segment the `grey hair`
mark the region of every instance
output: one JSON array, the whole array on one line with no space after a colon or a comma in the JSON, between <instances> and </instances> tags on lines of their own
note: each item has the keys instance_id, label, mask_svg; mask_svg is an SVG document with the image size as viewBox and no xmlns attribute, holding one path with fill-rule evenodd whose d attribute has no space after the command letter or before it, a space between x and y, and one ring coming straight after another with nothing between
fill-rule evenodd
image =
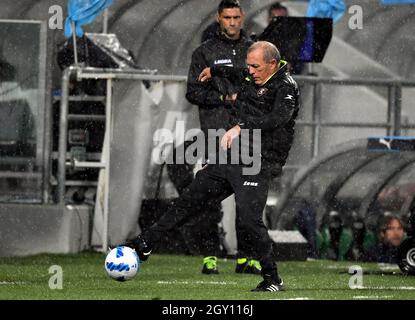
<instances>
[{"instance_id":1,"label":"grey hair","mask_svg":"<svg viewBox=\"0 0 415 320\"><path fill-rule=\"evenodd\" d=\"M262 49L264 61L267 63L270 63L274 58L278 64L281 60L281 56L279 51L275 45L270 42L266 41L258 41L253 44L249 47L247 52L248 54L253 51L258 49Z\"/></svg>"}]
</instances>

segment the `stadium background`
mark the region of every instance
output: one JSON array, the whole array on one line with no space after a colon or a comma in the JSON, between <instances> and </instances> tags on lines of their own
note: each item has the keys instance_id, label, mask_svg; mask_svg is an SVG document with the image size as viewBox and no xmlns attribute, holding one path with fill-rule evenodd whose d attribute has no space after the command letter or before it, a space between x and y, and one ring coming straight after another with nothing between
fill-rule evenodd
<instances>
[{"instance_id":1,"label":"stadium background","mask_svg":"<svg viewBox=\"0 0 415 320\"><path fill-rule=\"evenodd\" d=\"M304 199L315 208L319 223L330 209L348 213L355 211L373 225L379 210L392 210L403 216L409 212L415 190L412 183L415 172L413 154L374 154L366 151L366 138L373 136L413 136L415 127L414 88L400 85L399 80L414 80L414 38L413 33L415 9L413 5L382 6L378 1L345 1L347 9L356 4L362 7L363 29L351 29L348 22L353 14L346 12L334 26L333 38L323 63L307 67L307 72L332 81L328 84L322 81L313 86L305 79L302 85L302 110L297 127L296 140L282 177L274 182L268 202L266 217L270 229L293 230L293 217ZM0 255L5 257L46 253L76 253L102 246L102 220L98 215L96 197L99 182L99 168L75 169L68 165L65 172L64 193L59 194L59 141L56 132L59 128L59 110L62 91L62 66L58 62L58 52L65 40L62 31L48 28L51 5L61 6L66 16L66 1L15 1L3 0L1 6L0 17L7 26L1 29L1 57L15 67L20 91L2 87L2 103L20 98L27 102L16 119L25 130L25 149L17 151L5 142L1 145L0 208ZM123 81L118 83L114 93L117 109L125 112L116 113L116 122L136 121L140 124L133 136L124 130L115 131L116 149L112 148L111 155L113 162L110 191L116 195L109 205L109 241L115 243L138 230L137 219L143 199L151 199L155 193L161 166L150 162L152 131L159 127L174 126L174 119L185 120L188 128L197 125L197 112L184 99L184 81L161 81L147 88L138 81ZM120 42L135 58L137 65L163 75L186 76L192 51L199 44L201 31L213 20L217 1L178 0L170 1L115 1L108 11L108 32L116 35ZM71 127L74 143L68 146L66 160L70 162L77 153L89 160L100 160L105 114L101 102L74 101L72 113L88 110L83 125ZM241 1L246 11L246 30L259 33L267 24L267 7L275 1L261 0ZM235 253L236 245L232 222L234 210L230 201L224 205L225 217L223 222L228 253ZM178 195L165 173L161 177L160 198L168 199ZM307 1L284 1L292 16L303 16L307 9ZM84 82L83 88L99 100L106 90ZM92 33L103 31L103 15L84 29ZM86 146L75 142L86 126L89 137ZM337 79L364 79L369 82L346 84ZM6 129L3 116L2 143L11 131ZM390 189L397 190L392 200L384 197ZM370 79L382 79L384 86L370 83ZM31 20L17 27L16 20Z\"/></svg>"}]
</instances>

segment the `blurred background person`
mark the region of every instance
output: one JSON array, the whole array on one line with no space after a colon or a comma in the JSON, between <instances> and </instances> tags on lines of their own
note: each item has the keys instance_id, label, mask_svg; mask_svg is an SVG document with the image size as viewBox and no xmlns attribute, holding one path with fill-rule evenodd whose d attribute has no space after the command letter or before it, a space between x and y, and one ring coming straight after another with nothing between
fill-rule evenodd
<instances>
[{"instance_id":1,"label":"blurred background person","mask_svg":"<svg viewBox=\"0 0 415 320\"><path fill-rule=\"evenodd\" d=\"M268 14L268 23L270 23L273 17L280 17L278 16L288 17L289 15L288 8L283 5L279 2L276 2L269 7Z\"/></svg>"},{"instance_id":2,"label":"blurred background person","mask_svg":"<svg viewBox=\"0 0 415 320\"><path fill-rule=\"evenodd\" d=\"M398 263L398 249L405 237L404 226L401 220L398 216L391 214L386 214L381 220L379 231L379 243L374 247L368 250L364 255L362 260L368 262L394 263Z\"/></svg>"},{"instance_id":3,"label":"blurred background person","mask_svg":"<svg viewBox=\"0 0 415 320\"><path fill-rule=\"evenodd\" d=\"M268 24L270 24L271 23L273 18L276 17L287 17L289 16L289 12L287 7L283 5L279 2L276 2L269 7L268 12ZM293 75L302 73L304 68L304 63L300 61L288 61L290 72Z\"/></svg>"}]
</instances>

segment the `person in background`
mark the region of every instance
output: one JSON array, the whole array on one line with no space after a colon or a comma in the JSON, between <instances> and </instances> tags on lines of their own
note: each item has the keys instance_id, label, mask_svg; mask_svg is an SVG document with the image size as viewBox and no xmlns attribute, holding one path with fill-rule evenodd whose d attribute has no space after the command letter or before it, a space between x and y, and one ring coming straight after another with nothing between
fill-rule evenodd
<instances>
[{"instance_id":1,"label":"person in background","mask_svg":"<svg viewBox=\"0 0 415 320\"><path fill-rule=\"evenodd\" d=\"M379 231L379 243L374 247L368 250L364 255L362 259L363 261L368 262L394 263L398 263L398 251L399 247L404 239L405 235L403 223L399 217L393 214L384 216L381 220Z\"/></svg>"},{"instance_id":2,"label":"person in background","mask_svg":"<svg viewBox=\"0 0 415 320\"><path fill-rule=\"evenodd\" d=\"M279 2L276 2L269 7L268 12L268 23L272 23L271 22L274 17L287 17L289 16L289 12L287 7L283 5ZM304 63L300 61L294 61L296 62L291 61L290 63L289 61L289 67L290 73L294 75L299 74L301 74L304 68Z\"/></svg>"},{"instance_id":3,"label":"person in background","mask_svg":"<svg viewBox=\"0 0 415 320\"><path fill-rule=\"evenodd\" d=\"M278 16L288 17L289 15L289 13L287 7L283 6L280 2L276 2L269 7L268 14L268 23L270 23L273 17L280 17Z\"/></svg>"},{"instance_id":4,"label":"person in background","mask_svg":"<svg viewBox=\"0 0 415 320\"><path fill-rule=\"evenodd\" d=\"M308 258L313 259L317 259L316 234L316 213L315 209L309 201L305 199L302 199L300 208L296 213L294 220L295 224L299 231L304 237L307 241L307 254Z\"/></svg>"}]
</instances>

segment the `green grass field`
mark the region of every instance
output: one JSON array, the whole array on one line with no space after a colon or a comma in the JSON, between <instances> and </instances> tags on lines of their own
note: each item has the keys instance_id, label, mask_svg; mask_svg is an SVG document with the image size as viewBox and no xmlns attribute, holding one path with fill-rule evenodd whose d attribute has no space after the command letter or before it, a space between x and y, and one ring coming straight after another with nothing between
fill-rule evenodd
<instances>
[{"instance_id":1,"label":"green grass field","mask_svg":"<svg viewBox=\"0 0 415 320\"><path fill-rule=\"evenodd\" d=\"M141 265L141 270L135 279L120 284L107 276L103 267L105 256L99 253L88 253L73 255L44 255L16 258L0 258L0 299L127 299L210 300L218 300L303 299L415 299L415 277L406 277L400 274L399 269L373 264L359 264L363 269L363 289L349 289L349 280L351 276L347 273L349 267L359 263L347 262L317 261L297 262L280 262L278 266L287 288L286 292L270 293L253 293L248 291L259 283L262 277L255 275L242 275L234 273L235 260L219 259L220 275L205 275L200 273L202 257L159 255L152 255L149 260ZM60 265L63 271L63 289L49 289L49 279L54 275L49 273L49 268L53 265ZM378 274L382 269L385 274Z\"/></svg>"}]
</instances>

